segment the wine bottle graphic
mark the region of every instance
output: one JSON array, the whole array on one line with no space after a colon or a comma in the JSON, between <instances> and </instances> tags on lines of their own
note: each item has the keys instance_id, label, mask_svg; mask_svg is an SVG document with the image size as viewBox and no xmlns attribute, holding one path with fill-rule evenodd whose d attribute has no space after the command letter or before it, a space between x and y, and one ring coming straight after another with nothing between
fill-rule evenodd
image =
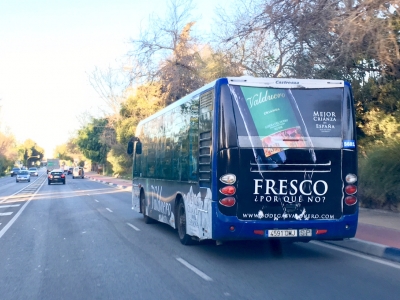
<instances>
[{"instance_id":1,"label":"wine bottle graphic","mask_svg":"<svg viewBox=\"0 0 400 300\"><path fill-rule=\"evenodd\" d=\"M258 87L236 86L230 86L232 94L239 108L240 113L245 124L246 129L255 157L257 163L272 161L283 162L287 159L284 150L297 148L308 149L309 155L308 162L313 163L317 162L311 139L308 134L306 126L296 101L290 89L278 89ZM262 149L264 153L259 153L256 149Z\"/></svg>"}]
</instances>

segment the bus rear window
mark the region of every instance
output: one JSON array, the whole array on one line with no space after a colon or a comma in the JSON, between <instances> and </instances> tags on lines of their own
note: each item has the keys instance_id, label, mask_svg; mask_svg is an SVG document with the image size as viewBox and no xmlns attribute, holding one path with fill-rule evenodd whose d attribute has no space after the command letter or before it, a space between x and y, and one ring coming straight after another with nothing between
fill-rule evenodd
<instances>
[{"instance_id":1,"label":"bus rear window","mask_svg":"<svg viewBox=\"0 0 400 300\"><path fill-rule=\"evenodd\" d=\"M237 123L239 146L263 148L266 157L270 156L283 150L295 148L341 148L342 142L342 124L341 120L342 112L343 88L305 89L285 89L239 86L230 86L234 101L236 102L235 109L236 121L241 116Z\"/></svg>"}]
</instances>

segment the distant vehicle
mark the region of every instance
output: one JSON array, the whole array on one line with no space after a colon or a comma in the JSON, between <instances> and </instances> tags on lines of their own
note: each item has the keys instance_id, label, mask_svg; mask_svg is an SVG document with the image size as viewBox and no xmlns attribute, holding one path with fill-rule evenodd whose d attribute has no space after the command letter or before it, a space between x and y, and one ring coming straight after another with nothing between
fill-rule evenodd
<instances>
[{"instance_id":1,"label":"distant vehicle","mask_svg":"<svg viewBox=\"0 0 400 300\"><path fill-rule=\"evenodd\" d=\"M61 169L60 164L60 160L58 159L47 159L47 173L51 172L53 170L57 170ZM62 169L61 172L63 171Z\"/></svg>"},{"instance_id":2,"label":"distant vehicle","mask_svg":"<svg viewBox=\"0 0 400 300\"><path fill-rule=\"evenodd\" d=\"M26 170L21 170L17 175L16 177L16 181L17 183L23 181L30 182L30 172Z\"/></svg>"},{"instance_id":3,"label":"distant vehicle","mask_svg":"<svg viewBox=\"0 0 400 300\"><path fill-rule=\"evenodd\" d=\"M21 170L19 167L14 167L10 172L11 177L12 177L18 174Z\"/></svg>"},{"instance_id":4,"label":"distant vehicle","mask_svg":"<svg viewBox=\"0 0 400 300\"><path fill-rule=\"evenodd\" d=\"M48 177L48 185L50 185L52 183L61 183L65 184L66 182L66 177L62 169L56 169L49 172Z\"/></svg>"},{"instance_id":5,"label":"distant vehicle","mask_svg":"<svg viewBox=\"0 0 400 300\"><path fill-rule=\"evenodd\" d=\"M75 167L73 170L72 177L73 179L78 178L78 177L83 179L84 177L84 171L82 167Z\"/></svg>"},{"instance_id":6,"label":"distant vehicle","mask_svg":"<svg viewBox=\"0 0 400 300\"><path fill-rule=\"evenodd\" d=\"M35 167L31 167L30 169L29 167L29 172L31 176L38 176L38 169Z\"/></svg>"},{"instance_id":7,"label":"distant vehicle","mask_svg":"<svg viewBox=\"0 0 400 300\"><path fill-rule=\"evenodd\" d=\"M69 167L67 173L68 175L73 173L73 168L71 167Z\"/></svg>"}]
</instances>

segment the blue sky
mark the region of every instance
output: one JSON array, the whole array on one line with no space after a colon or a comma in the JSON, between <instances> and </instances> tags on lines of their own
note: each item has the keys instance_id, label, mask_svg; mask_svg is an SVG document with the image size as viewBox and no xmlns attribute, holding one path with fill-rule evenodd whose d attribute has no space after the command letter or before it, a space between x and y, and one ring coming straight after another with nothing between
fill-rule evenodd
<instances>
[{"instance_id":1,"label":"blue sky","mask_svg":"<svg viewBox=\"0 0 400 300\"><path fill-rule=\"evenodd\" d=\"M0 0L0 125L2 130L9 129L20 143L29 137L45 149L47 157L51 157L55 146L66 142L69 136L80 127L79 117L86 111L96 114L104 104L89 83L88 76L97 67L103 69L109 66L115 67L129 49L129 39L138 37L140 24L147 21L150 14L155 13L159 15L166 11L166 1L158 0L36 0ZM200 17L196 30L205 33L209 31L216 4L233 2L233 1L194 0L197 9L194 13Z\"/></svg>"}]
</instances>

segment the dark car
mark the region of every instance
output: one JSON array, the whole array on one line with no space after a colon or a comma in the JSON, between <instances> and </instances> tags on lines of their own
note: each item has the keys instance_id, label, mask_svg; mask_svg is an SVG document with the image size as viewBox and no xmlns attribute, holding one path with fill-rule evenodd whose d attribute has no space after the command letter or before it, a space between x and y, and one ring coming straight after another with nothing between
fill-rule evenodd
<instances>
[{"instance_id":1,"label":"dark car","mask_svg":"<svg viewBox=\"0 0 400 300\"><path fill-rule=\"evenodd\" d=\"M20 168L16 167L15 167L10 171L11 177L12 177L18 174L21 170Z\"/></svg>"},{"instance_id":2,"label":"dark car","mask_svg":"<svg viewBox=\"0 0 400 300\"><path fill-rule=\"evenodd\" d=\"M68 172L67 173L68 175L73 173L73 169L71 166L69 169L68 167Z\"/></svg>"},{"instance_id":3,"label":"dark car","mask_svg":"<svg viewBox=\"0 0 400 300\"><path fill-rule=\"evenodd\" d=\"M52 183L61 183L65 184L66 180L66 177L63 171L64 170L60 170L56 169L58 170L52 170L48 175L48 185L50 185Z\"/></svg>"}]
</instances>

